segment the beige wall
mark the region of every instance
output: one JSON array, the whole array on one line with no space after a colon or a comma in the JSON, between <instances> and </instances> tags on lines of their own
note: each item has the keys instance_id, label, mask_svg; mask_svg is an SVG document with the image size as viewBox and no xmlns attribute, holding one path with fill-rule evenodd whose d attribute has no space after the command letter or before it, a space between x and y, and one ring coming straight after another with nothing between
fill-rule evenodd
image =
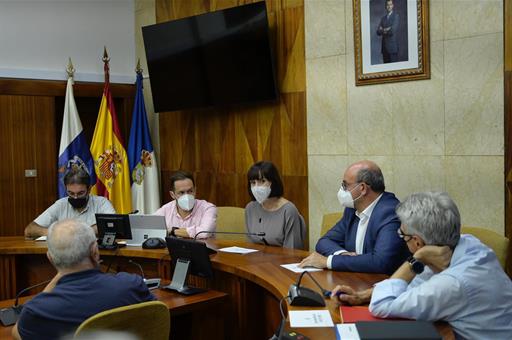
<instances>
[{"instance_id":1,"label":"beige wall","mask_svg":"<svg viewBox=\"0 0 512 340\"><path fill-rule=\"evenodd\" d=\"M312 250L319 236L322 214L341 210L336 196L345 167L358 159L372 159L382 167L388 190L394 192L401 199L413 192L429 190L443 190L448 192L459 206L463 224L483 226L504 234L504 170L503 77L502 0L430 0L431 80L355 87L352 0L306 0L305 20L306 38L310 227L310 244Z\"/></svg>"}]
</instances>

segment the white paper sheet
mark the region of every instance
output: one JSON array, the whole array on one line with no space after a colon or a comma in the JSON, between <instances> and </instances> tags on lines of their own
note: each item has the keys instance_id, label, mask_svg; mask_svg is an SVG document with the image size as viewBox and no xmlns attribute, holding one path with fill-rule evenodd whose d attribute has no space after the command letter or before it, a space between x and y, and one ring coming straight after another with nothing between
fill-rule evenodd
<instances>
[{"instance_id":1,"label":"white paper sheet","mask_svg":"<svg viewBox=\"0 0 512 340\"><path fill-rule=\"evenodd\" d=\"M360 340L360 336L359 335L355 324L348 323L346 324L337 324L336 327L337 335L337 339L346 340Z\"/></svg>"},{"instance_id":2,"label":"white paper sheet","mask_svg":"<svg viewBox=\"0 0 512 340\"><path fill-rule=\"evenodd\" d=\"M231 246L233 247L229 247L218 249L219 251L231 253L246 254L254 252L255 252L259 251L255 249L242 248L242 247Z\"/></svg>"},{"instance_id":3,"label":"white paper sheet","mask_svg":"<svg viewBox=\"0 0 512 340\"><path fill-rule=\"evenodd\" d=\"M281 266L284 268L296 273L301 273L305 271L314 272L318 271L322 271L323 269L316 268L312 267L308 267L302 268L298 266L300 264L298 263L293 263L289 264L282 264Z\"/></svg>"},{"instance_id":4,"label":"white paper sheet","mask_svg":"<svg viewBox=\"0 0 512 340\"><path fill-rule=\"evenodd\" d=\"M47 236L41 236L37 238L36 237L35 241L45 241L47 240Z\"/></svg>"},{"instance_id":5,"label":"white paper sheet","mask_svg":"<svg viewBox=\"0 0 512 340\"><path fill-rule=\"evenodd\" d=\"M334 325L330 314L328 310L303 310L299 311L289 311L290 325L292 328L299 327L333 327Z\"/></svg>"}]
</instances>

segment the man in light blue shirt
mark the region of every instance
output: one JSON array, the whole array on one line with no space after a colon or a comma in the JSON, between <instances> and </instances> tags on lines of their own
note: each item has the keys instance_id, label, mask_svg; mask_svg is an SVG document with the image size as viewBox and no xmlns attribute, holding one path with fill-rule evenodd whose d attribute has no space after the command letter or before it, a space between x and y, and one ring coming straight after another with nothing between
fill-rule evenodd
<instances>
[{"instance_id":1,"label":"man in light blue shirt","mask_svg":"<svg viewBox=\"0 0 512 340\"><path fill-rule=\"evenodd\" d=\"M333 290L333 294L346 293L339 295L339 299L350 304L360 304L370 302L369 308L372 314L378 317L396 317L432 321L443 320L450 323L457 338L468 339L510 339L512 335L512 282L503 271L493 251L471 235L460 235L460 216L456 205L446 193L414 193L396 208L402 224L398 232L413 254L390 278L379 283L369 290L357 292L346 286L338 286Z\"/></svg>"}]
</instances>

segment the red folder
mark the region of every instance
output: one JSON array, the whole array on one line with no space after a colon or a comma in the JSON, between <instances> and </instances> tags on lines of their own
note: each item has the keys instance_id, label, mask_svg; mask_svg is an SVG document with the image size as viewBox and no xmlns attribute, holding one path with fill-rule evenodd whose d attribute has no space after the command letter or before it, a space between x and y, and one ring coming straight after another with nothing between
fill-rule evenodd
<instances>
[{"instance_id":1,"label":"red folder","mask_svg":"<svg viewBox=\"0 0 512 340\"><path fill-rule=\"evenodd\" d=\"M340 308L341 323L354 323L360 321L379 321L402 320L409 320L411 319L397 318L382 318L374 317L370 312L367 306L346 306L340 305L339 310Z\"/></svg>"},{"instance_id":2,"label":"red folder","mask_svg":"<svg viewBox=\"0 0 512 340\"><path fill-rule=\"evenodd\" d=\"M342 305L338 308L340 309L341 323L354 323L360 321L385 321L386 319L379 318L372 316L367 306L344 306Z\"/></svg>"}]
</instances>

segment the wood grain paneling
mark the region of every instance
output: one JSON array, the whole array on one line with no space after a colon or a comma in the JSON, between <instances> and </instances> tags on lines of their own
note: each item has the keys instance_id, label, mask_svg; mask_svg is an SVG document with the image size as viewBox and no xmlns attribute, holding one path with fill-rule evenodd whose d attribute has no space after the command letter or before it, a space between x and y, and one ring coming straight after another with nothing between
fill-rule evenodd
<instances>
[{"instance_id":1,"label":"wood grain paneling","mask_svg":"<svg viewBox=\"0 0 512 340\"><path fill-rule=\"evenodd\" d=\"M0 95L0 131L1 139L0 152L4 158L0 165L0 184L0 192L2 199L0 206L0 220L1 224L0 235L21 235L24 227L35 215L45 209L54 200L56 193L56 187L50 179L56 175L56 161L48 161L56 159L55 131L54 124L54 101L52 97L34 96L6 96ZM25 169L37 169L37 177L25 178Z\"/></svg>"},{"instance_id":2,"label":"wood grain paneling","mask_svg":"<svg viewBox=\"0 0 512 340\"><path fill-rule=\"evenodd\" d=\"M504 81L504 116L505 136L504 140L505 150L505 226L505 233L508 238L512 240L512 0L504 0L504 7ZM512 277L512 246L510 246L506 266L508 274Z\"/></svg>"},{"instance_id":3,"label":"wood grain paneling","mask_svg":"<svg viewBox=\"0 0 512 340\"><path fill-rule=\"evenodd\" d=\"M250 199L247 190L246 172L253 163L260 160L268 160L276 164L280 171L285 189L285 197L293 202L307 221L308 217L307 145L306 116L306 93L304 31L304 0L289 1L269 0L267 4L270 38L276 62L276 73L281 96L276 102L171 112L164 112L159 115L160 129L160 155L163 195L163 201L169 201L169 177L172 172L182 168L195 174L199 198L206 199L220 206L226 205L244 207ZM156 14L157 22L163 22L254 2L256 1L216 0L193 1L181 0L156 0Z\"/></svg>"},{"instance_id":4,"label":"wood grain paneling","mask_svg":"<svg viewBox=\"0 0 512 340\"><path fill-rule=\"evenodd\" d=\"M0 236L15 235L22 235L25 226L55 201L57 180L56 163L61 131L66 81L21 80L17 79L0 79L0 153L3 157L0 166ZM87 140L90 145L104 85L100 83L76 83L73 87L79 113ZM133 107L134 85L118 84L111 84L122 133L127 143L131 119L131 114ZM24 173L25 169L37 169L37 177L27 178Z\"/></svg>"}]
</instances>

